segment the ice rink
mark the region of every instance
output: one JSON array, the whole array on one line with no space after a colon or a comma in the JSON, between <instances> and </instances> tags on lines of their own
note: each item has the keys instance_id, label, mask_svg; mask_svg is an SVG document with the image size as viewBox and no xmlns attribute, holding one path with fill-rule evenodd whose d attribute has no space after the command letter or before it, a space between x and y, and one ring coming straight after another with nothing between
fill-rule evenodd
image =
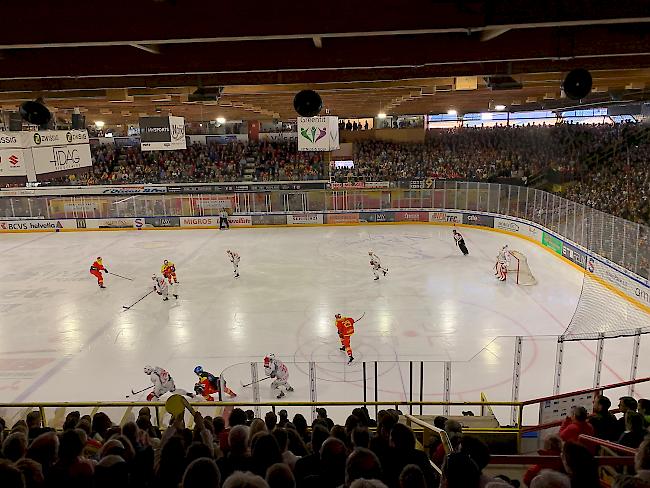
<instances>
[{"instance_id":1,"label":"ice rink","mask_svg":"<svg viewBox=\"0 0 650 488\"><path fill-rule=\"evenodd\" d=\"M582 283L581 273L541 247L518 238L484 230L461 229L471 255L464 257L453 244L450 227L429 225L341 226L337 227L233 229L228 231L205 230L133 231L0 235L2 280L0 298L0 402L41 401L122 401L129 392L151 384L142 371L145 364L164 367L173 375L177 386L192 391L196 364L216 374L221 372L242 400L252 400L249 390L240 388L251 376L251 363L272 352L288 364L295 392L285 400L309 401L308 361L316 361L318 400L363 400L362 363L367 362L367 400L374 400L374 367L377 360L378 400L419 399L420 364L423 360L423 400L442 401L444 362L451 362L451 400L477 401L482 391L492 400L508 400L511 394L515 336L524 336L520 399L552 394L556 339L565 329L575 309ZM595 342L573 343L566 344L562 392L592 386ZM524 253L539 284L528 287L498 282L493 275L495 256L503 243ZM607 341L601 384L628 379L633 338ZM179 299L164 302L154 293L126 312L122 309L150 290L152 273L159 273L163 258L176 262ZM335 312L357 318L366 312L352 339L355 361L348 366L334 327ZM96 256L102 256L107 270L134 278L130 282L108 274L104 291L87 271ZM390 273L375 283L367 256L372 248ZM240 278L235 280L225 250L232 249L241 254ZM648 374L650 344L643 343L638 378ZM261 399L273 399L266 383L261 383Z\"/></svg>"}]
</instances>

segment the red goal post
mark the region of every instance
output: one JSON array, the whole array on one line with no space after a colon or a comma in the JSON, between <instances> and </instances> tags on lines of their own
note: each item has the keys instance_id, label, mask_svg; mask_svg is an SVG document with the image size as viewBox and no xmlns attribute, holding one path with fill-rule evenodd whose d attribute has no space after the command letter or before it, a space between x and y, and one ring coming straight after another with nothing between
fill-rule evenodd
<instances>
[{"instance_id":1,"label":"red goal post","mask_svg":"<svg viewBox=\"0 0 650 488\"><path fill-rule=\"evenodd\" d=\"M508 268L508 273L514 273L515 279L517 284L527 286L537 284L537 281L529 267L526 256L522 253L515 250L509 251L510 257Z\"/></svg>"}]
</instances>

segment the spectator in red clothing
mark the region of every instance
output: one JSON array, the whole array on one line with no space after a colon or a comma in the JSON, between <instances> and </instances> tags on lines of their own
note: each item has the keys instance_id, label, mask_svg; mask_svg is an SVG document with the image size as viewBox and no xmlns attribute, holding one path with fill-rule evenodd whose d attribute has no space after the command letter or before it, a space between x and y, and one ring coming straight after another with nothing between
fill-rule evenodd
<instances>
[{"instance_id":1,"label":"spectator in red clothing","mask_svg":"<svg viewBox=\"0 0 650 488\"><path fill-rule=\"evenodd\" d=\"M538 455L549 456L560 456L562 449L562 439L557 435L552 435L545 438L543 448L538 451ZM530 486L532 481L544 468L539 465L534 465L528 469L524 475L523 480L524 484Z\"/></svg>"},{"instance_id":2,"label":"spectator in red clothing","mask_svg":"<svg viewBox=\"0 0 650 488\"><path fill-rule=\"evenodd\" d=\"M595 432L591 424L587 422L588 416L587 410L583 407L579 406L574 406L571 410L571 416L566 417L560 428L559 432L561 439L565 442L579 442L579 436L583 434L593 436Z\"/></svg>"}]
</instances>

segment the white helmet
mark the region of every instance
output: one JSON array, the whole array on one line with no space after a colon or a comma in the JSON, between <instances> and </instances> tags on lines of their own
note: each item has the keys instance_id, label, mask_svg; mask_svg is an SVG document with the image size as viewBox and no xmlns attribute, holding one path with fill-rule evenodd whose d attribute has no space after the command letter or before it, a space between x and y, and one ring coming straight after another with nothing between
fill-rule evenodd
<instances>
[{"instance_id":1,"label":"white helmet","mask_svg":"<svg viewBox=\"0 0 650 488\"><path fill-rule=\"evenodd\" d=\"M147 366L144 366L144 373L148 375L150 375L153 371L153 367L149 365L145 365Z\"/></svg>"},{"instance_id":2,"label":"white helmet","mask_svg":"<svg viewBox=\"0 0 650 488\"><path fill-rule=\"evenodd\" d=\"M164 261L164 264L168 264L168 260L166 258Z\"/></svg>"}]
</instances>

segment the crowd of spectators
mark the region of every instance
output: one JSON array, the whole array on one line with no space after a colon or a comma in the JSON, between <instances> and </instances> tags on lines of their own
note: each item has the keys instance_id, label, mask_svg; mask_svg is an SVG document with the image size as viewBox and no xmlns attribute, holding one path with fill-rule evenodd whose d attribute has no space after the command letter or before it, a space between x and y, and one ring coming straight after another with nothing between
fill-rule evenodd
<instances>
[{"instance_id":1,"label":"crowd of spectators","mask_svg":"<svg viewBox=\"0 0 650 488\"><path fill-rule=\"evenodd\" d=\"M296 141L191 145L184 151L160 151L142 152L139 148L102 145L92 148L94 164L90 172L60 178L52 183L81 184L99 184L211 182L331 179L340 183L352 181L394 181L424 178L475 181L494 181L500 177L527 185L529 178L552 172L565 184L556 190L566 198L630 220L645 223L650 221L650 129L640 124L558 124L553 126L500 126L488 128L459 128L428 131L424 143L396 143L369 139L354 142L354 167L326 168L321 153L298 152ZM341 126L349 130L363 130L362 124L341 121Z\"/></svg>"},{"instance_id":2,"label":"crowd of spectators","mask_svg":"<svg viewBox=\"0 0 650 488\"><path fill-rule=\"evenodd\" d=\"M227 419L194 414L193 430L186 427L182 416L173 419L163 432L152 424L150 408L143 406L137 419L118 426L102 411L91 416L73 412L68 413L60 433L42 426L40 413L34 410L8 430L0 418L0 486L7 488L62 487L236 488L504 488L520 486L520 482L501 475L494 477L484 472L490 461L490 448L477 437L464 434L461 424L455 420L437 416L433 424L446 431L453 452L446 453L439 439L429 446L420 444L411 428L399 421L399 411L381 410L374 421L365 407L354 409L343 425L336 425L321 407L310 429L304 416L297 414L290 420L286 410L270 411L261 420L252 410L232 409ZM594 400L594 411L590 416L583 407L575 407L556 435L548 437L540 454L558 456L562 459L554 471L532 465L525 474L522 483L533 488L565 487L570 488L598 488L600 484L593 445L581 444L580 434L585 434L615 441L637 450L634 471L619 478L613 487L650 487L650 439L647 435L648 400L637 401L631 397L622 397L618 406L624 417L617 419L609 412L611 401L601 395ZM441 476L432 464L439 465Z\"/></svg>"}]
</instances>

